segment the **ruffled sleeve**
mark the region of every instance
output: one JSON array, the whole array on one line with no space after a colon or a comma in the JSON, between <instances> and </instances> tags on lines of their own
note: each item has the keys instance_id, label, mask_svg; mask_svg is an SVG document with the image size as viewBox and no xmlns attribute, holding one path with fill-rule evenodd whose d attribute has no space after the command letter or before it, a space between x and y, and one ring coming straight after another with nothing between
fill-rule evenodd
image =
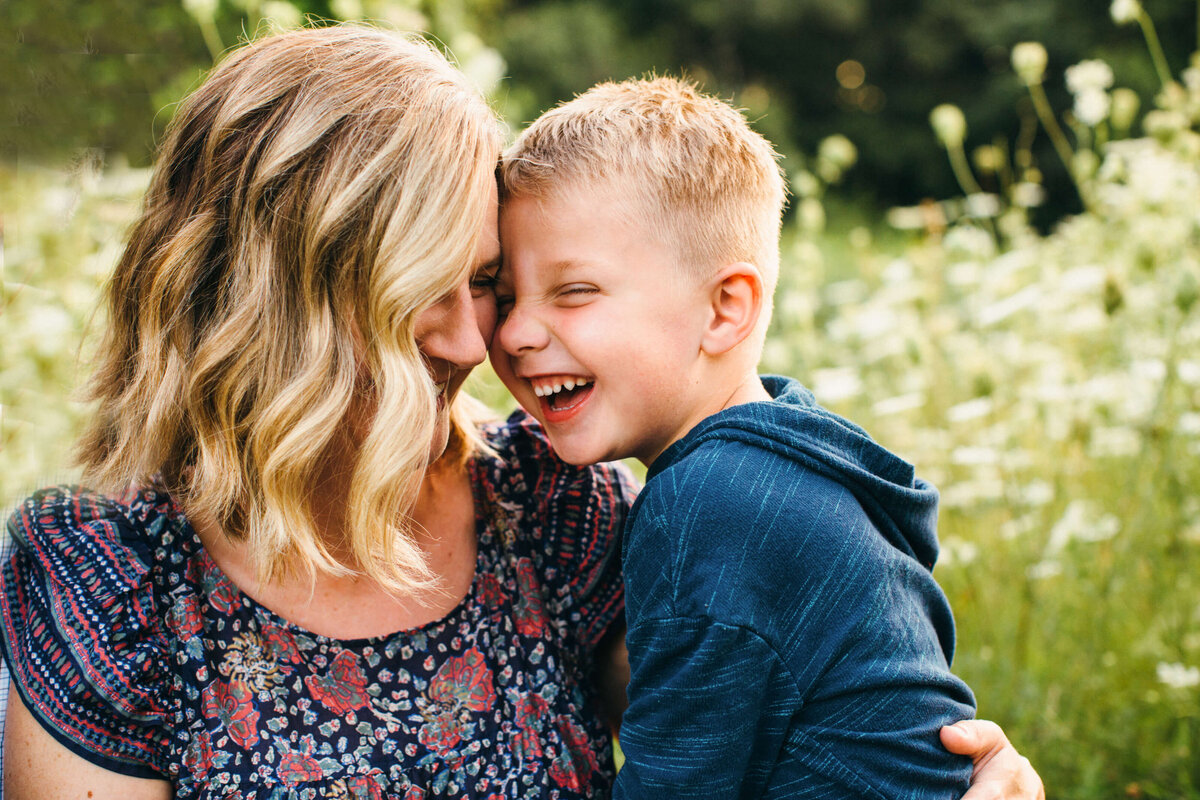
<instances>
[{"instance_id":1,"label":"ruffled sleeve","mask_svg":"<svg viewBox=\"0 0 1200 800\"><path fill-rule=\"evenodd\" d=\"M127 508L110 498L58 486L41 491L22 503L7 522L8 537L0 564L0 638L14 688L37 720L62 744L86 760L111 771L138 777L159 778L166 776L167 738L163 728L162 680L166 646L158 626L150 568L151 550L143 532L132 522Z\"/></svg>"},{"instance_id":2,"label":"ruffled sleeve","mask_svg":"<svg viewBox=\"0 0 1200 800\"><path fill-rule=\"evenodd\" d=\"M525 412L517 411L501 426L491 432L492 443L506 466L510 484L505 495L519 500L531 516L523 527L538 552L534 554L543 564L543 574L552 595L561 598L559 617L565 617L587 649L595 646L625 609L620 542L624 522L638 490L636 481L626 466L615 463L579 467L567 464L556 456L539 424Z\"/></svg>"}]
</instances>

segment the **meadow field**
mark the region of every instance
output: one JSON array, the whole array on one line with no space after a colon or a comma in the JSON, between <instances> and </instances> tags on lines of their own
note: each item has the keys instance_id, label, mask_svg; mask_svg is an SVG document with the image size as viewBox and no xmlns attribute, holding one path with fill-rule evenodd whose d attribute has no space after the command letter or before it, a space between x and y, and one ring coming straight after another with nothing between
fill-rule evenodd
<instances>
[{"instance_id":1,"label":"meadow field","mask_svg":"<svg viewBox=\"0 0 1200 800\"><path fill-rule=\"evenodd\" d=\"M938 137L963 187L961 196L883 212L849 206L835 185L856 159L854 144L832 136L810 157L787 162L794 196L783 239L783 268L763 370L799 376L824 404L856 421L940 488L942 554L935 572L956 612L959 637L954 669L977 691L981 716L997 720L1042 773L1051 798L1200 798L1200 59L1175 75L1163 66L1156 102L1139 109L1102 61L1083 62L1065 74L1075 107L1050 110L1041 85L1049 80L1043 46L1029 41L1012 51L1012 66L1028 88L1042 127L1073 176L1082 211L1041 232L1029 220L1042 195L1039 172L1022 144L973 146L965 123L952 105L935 108L930 135ZM68 164L0 163L3 252L0 310L0 496L6 507L38 484L74 480L69 445L87 409L72 398L101 318L92 313L149 173L87 150ZM495 406L512 403L485 373L476 390ZM1140 5L1117 2L1111 8L1116 22L1142 23Z\"/></svg>"}]
</instances>

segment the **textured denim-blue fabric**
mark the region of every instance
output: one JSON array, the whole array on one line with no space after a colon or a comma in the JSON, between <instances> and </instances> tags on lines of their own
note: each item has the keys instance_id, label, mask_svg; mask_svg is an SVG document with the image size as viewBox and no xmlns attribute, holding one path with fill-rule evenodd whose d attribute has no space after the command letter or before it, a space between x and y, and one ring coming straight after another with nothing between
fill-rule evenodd
<instances>
[{"instance_id":1,"label":"textured denim-blue fabric","mask_svg":"<svg viewBox=\"0 0 1200 800\"><path fill-rule=\"evenodd\" d=\"M913 467L874 443L861 428L817 406L811 394L795 381L768 376L762 379L775 401L739 405L708 418L654 461L627 525L624 547L629 652L632 676L620 738L626 761L615 786L614 798L958 798L969 786L970 762L941 748L938 728L974 715L974 696L950 671L955 629L947 601L930 572L936 556L937 490L914 475Z\"/></svg>"}]
</instances>

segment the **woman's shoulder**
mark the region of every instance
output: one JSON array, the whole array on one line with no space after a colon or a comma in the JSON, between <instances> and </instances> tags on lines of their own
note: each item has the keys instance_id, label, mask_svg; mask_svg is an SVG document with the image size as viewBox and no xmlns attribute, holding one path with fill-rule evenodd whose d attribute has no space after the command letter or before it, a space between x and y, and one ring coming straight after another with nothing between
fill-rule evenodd
<instances>
[{"instance_id":1,"label":"woman's shoulder","mask_svg":"<svg viewBox=\"0 0 1200 800\"><path fill-rule=\"evenodd\" d=\"M176 511L167 494L151 489L131 490L120 495L111 495L66 485L41 489L19 503L8 519L7 562L16 550L29 565L42 571L52 580L69 581L89 576L89 598L100 601L114 594L120 594L140 585L151 568L154 555L154 539L162 532L164 524Z\"/></svg>"},{"instance_id":2,"label":"woman's shoulder","mask_svg":"<svg viewBox=\"0 0 1200 800\"><path fill-rule=\"evenodd\" d=\"M125 774L152 777L162 774L163 733L158 723L165 712L162 700L164 646L153 578L156 528L163 513L161 496L153 492L133 492L116 497L69 486L43 488L20 503L8 520L8 539L0 566L0 638L14 685L32 712L60 742L94 763Z\"/></svg>"}]
</instances>

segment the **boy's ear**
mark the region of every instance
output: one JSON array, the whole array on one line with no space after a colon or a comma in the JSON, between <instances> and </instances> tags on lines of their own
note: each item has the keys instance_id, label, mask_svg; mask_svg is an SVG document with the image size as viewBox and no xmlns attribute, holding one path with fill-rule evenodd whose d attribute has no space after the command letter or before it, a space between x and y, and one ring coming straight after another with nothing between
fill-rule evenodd
<instances>
[{"instance_id":1,"label":"boy's ear","mask_svg":"<svg viewBox=\"0 0 1200 800\"><path fill-rule=\"evenodd\" d=\"M710 316L701 341L701 350L709 355L721 355L736 347L755 331L764 303L762 278L754 266L743 261L724 266L709 282L708 299L710 306Z\"/></svg>"}]
</instances>

